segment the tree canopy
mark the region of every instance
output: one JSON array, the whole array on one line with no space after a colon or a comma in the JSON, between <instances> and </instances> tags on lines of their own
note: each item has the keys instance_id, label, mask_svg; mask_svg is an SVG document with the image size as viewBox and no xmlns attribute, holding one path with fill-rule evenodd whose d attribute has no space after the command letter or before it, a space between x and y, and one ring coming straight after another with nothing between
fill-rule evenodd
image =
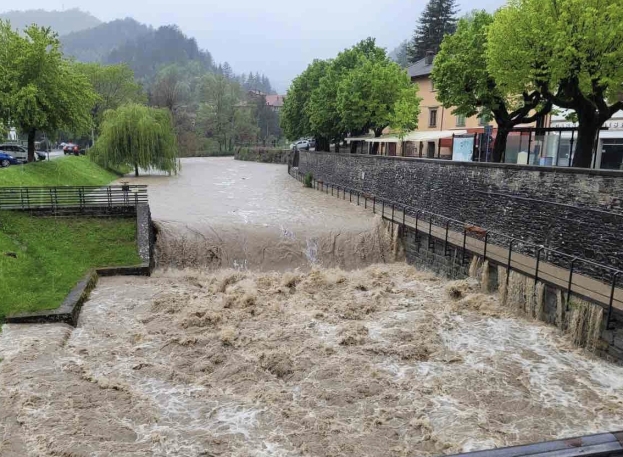
<instances>
[{"instance_id":1,"label":"tree canopy","mask_svg":"<svg viewBox=\"0 0 623 457\"><path fill-rule=\"evenodd\" d=\"M619 0L511 0L509 4L498 12L489 30L487 56L489 71L503 90L510 93L522 93L537 90L557 106L574 110L577 114L579 125L576 151L573 161L573 166L590 167L594 146L599 129L616 111L623 108L623 102L619 101L623 78L623 46L623 9Z\"/></svg>"},{"instance_id":2,"label":"tree canopy","mask_svg":"<svg viewBox=\"0 0 623 457\"><path fill-rule=\"evenodd\" d=\"M413 63L425 57L427 52L430 51L436 54L439 50L442 42L445 36L455 32L457 20L457 11L456 0L429 0L419 19L418 23L407 49L409 60Z\"/></svg>"},{"instance_id":3,"label":"tree canopy","mask_svg":"<svg viewBox=\"0 0 623 457\"><path fill-rule=\"evenodd\" d=\"M96 95L86 76L81 73L72 63L64 59L60 50L60 45L57 35L48 28L32 25L21 34L11 28L8 23L0 21L0 54L4 54L0 59L0 66L3 70L0 79L1 108L0 115L7 125L13 125L28 134L28 161L34 160L35 138L37 131L54 133L61 128L78 132L87 132L92 124L91 110L96 100Z\"/></svg>"},{"instance_id":4,"label":"tree canopy","mask_svg":"<svg viewBox=\"0 0 623 457\"><path fill-rule=\"evenodd\" d=\"M114 110L110 110L105 113L101 129L101 134L90 155L93 160L105 167L113 168L126 167L134 168L136 177L139 173L139 169L150 170L154 169L176 174L179 167L176 138L172 123L171 115L168 110L153 108L138 104L128 104Z\"/></svg>"},{"instance_id":5,"label":"tree canopy","mask_svg":"<svg viewBox=\"0 0 623 457\"><path fill-rule=\"evenodd\" d=\"M459 21L456 33L446 36L435 61L432 77L438 92L437 97L445 108L454 108L453 114L469 117L476 115L486 116L491 115L499 126L493 151L493 161L498 162L503 159L509 131L517 125L531 123L551 110L551 103L544 100L540 92L533 90L529 92L527 88L518 95L499 85L487 67L486 53L488 28L493 22L493 16L484 10L475 12Z\"/></svg>"},{"instance_id":6,"label":"tree canopy","mask_svg":"<svg viewBox=\"0 0 623 457\"><path fill-rule=\"evenodd\" d=\"M110 65L103 65L96 63L88 63L86 64L76 63L77 69L87 77L97 95L96 101L92 109L93 122L95 127L99 128L104 112L110 109L115 109L126 103L145 103L147 99L140 84L135 80L133 71L126 64Z\"/></svg>"},{"instance_id":7,"label":"tree canopy","mask_svg":"<svg viewBox=\"0 0 623 457\"><path fill-rule=\"evenodd\" d=\"M318 150L328 150L329 144L334 141L337 149L343 139L349 134L365 134L372 128L376 136L380 136L384 128L394 124L401 130L414 128L417 123L417 115L419 111L419 100L406 72L388 58L384 50L376 46L374 39L369 38L338 54L335 59L324 61L316 60L298 77L294 80L286 97L282 118L282 125L287 136L293 139L302 136L315 136Z\"/></svg>"}]
</instances>

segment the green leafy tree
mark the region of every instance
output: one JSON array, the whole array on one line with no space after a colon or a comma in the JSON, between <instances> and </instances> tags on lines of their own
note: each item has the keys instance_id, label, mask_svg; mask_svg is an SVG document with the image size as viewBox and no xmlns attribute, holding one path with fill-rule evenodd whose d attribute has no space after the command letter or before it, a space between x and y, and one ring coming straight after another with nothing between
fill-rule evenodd
<instances>
[{"instance_id":1,"label":"green leafy tree","mask_svg":"<svg viewBox=\"0 0 623 457\"><path fill-rule=\"evenodd\" d=\"M435 59L432 77L438 92L437 99L447 108L454 108L453 113L468 117L490 113L498 125L498 129L492 155L495 162L503 160L509 132L518 125L531 123L551 111L551 102L546 101L539 91L527 89L519 95L508 92L498 85L495 79L488 70L486 61L487 29L493 21L493 16L485 11L475 11L469 16L460 20L455 34L446 36L439 52Z\"/></svg>"},{"instance_id":2,"label":"green leafy tree","mask_svg":"<svg viewBox=\"0 0 623 457\"><path fill-rule=\"evenodd\" d=\"M413 36L408 46L407 51L410 62L415 62L425 57L427 52L431 51L436 54L439 50L442 42L446 35L453 34L456 28L457 20L456 16L457 12L456 0L429 0L424 10L421 15Z\"/></svg>"},{"instance_id":3,"label":"green leafy tree","mask_svg":"<svg viewBox=\"0 0 623 457\"><path fill-rule=\"evenodd\" d=\"M87 133L92 123L91 110L96 100L96 95L87 78L70 62L63 58L57 36L48 28L29 26L22 35L10 29L9 24L3 22L0 26L0 54L4 53L1 73L5 73L0 79L0 88L2 108L0 114L8 125L13 125L28 135L28 161L34 161L35 142L37 131L53 133L60 129L72 130L77 133Z\"/></svg>"},{"instance_id":4,"label":"green leafy tree","mask_svg":"<svg viewBox=\"0 0 623 457\"><path fill-rule=\"evenodd\" d=\"M319 87L321 78L325 75L330 64L329 61L321 60L314 60L305 71L294 79L289 89L285 98L281 116L281 126L286 137L292 140L302 137L313 135L316 137L317 149L322 150L328 150L329 143L328 138L323 138L312 130L309 112L309 102L312 92Z\"/></svg>"},{"instance_id":5,"label":"green leafy tree","mask_svg":"<svg viewBox=\"0 0 623 457\"><path fill-rule=\"evenodd\" d=\"M338 109L338 90L343 78L358 65L361 57L366 58L373 62L388 60L384 49L377 47L373 38L367 38L354 46L339 53L337 57L331 61L324 76L320 80L318 87L313 90L307 107L312 133L322 138L327 138L335 143L337 151L339 149L339 145L349 132Z\"/></svg>"},{"instance_id":6,"label":"green leafy tree","mask_svg":"<svg viewBox=\"0 0 623 457\"><path fill-rule=\"evenodd\" d=\"M418 120L420 112L420 102L421 100L418 96L418 86L412 84L410 87L404 88L400 91L400 95L395 102L390 122L390 126L401 140L410 132L414 130L418 127Z\"/></svg>"},{"instance_id":7,"label":"green leafy tree","mask_svg":"<svg viewBox=\"0 0 623 457\"><path fill-rule=\"evenodd\" d=\"M170 112L165 109L153 108L138 104L128 104L114 110L110 110L105 113L100 136L92 151L91 158L102 166L111 168L132 167L135 171L135 176L139 176L139 168L146 170L154 169L176 174L179 167L178 158L177 142Z\"/></svg>"},{"instance_id":8,"label":"green leafy tree","mask_svg":"<svg viewBox=\"0 0 623 457\"><path fill-rule=\"evenodd\" d=\"M617 111L623 108L620 94L623 83L623 9L619 0L512 0L509 4L498 12L489 30L487 56L489 70L499 86L509 93L520 93L538 90L549 100L559 107L574 110L577 114L579 125L576 152L573 159L573 165L579 167L590 167L595 143L600 127Z\"/></svg>"},{"instance_id":9,"label":"green leafy tree","mask_svg":"<svg viewBox=\"0 0 623 457\"><path fill-rule=\"evenodd\" d=\"M342 120L341 122L348 131L355 132L366 132L372 129L376 137L380 137L384 129L388 127L395 118L395 107L399 100L403 103L411 102L414 106L411 112L418 112L419 100L416 95L411 99L406 98L407 91L413 93L410 79L405 71L396 64L388 59L382 60L371 60L362 56L356 67L342 78L338 88L337 97L337 108ZM407 106L403 105L404 112L408 112Z\"/></svg>"},{"instance_id":10,"label":"green leafy tree","mask_svg":"<svg viewBox=\"0 0 623 457\"><path fill-rule=\"evenodd\" d=\"M82 64L78 63L77 66L78 70L84 74L90 82L97 95L97 100L91 111L93 118L94 127L98 130L101 123L104 112L111 109L115 109L126 103L145 103L147 99L140 84L135 80L133 71L126 64L110 65L103 65L95 63Z\"/></svg>"}]
</instances>

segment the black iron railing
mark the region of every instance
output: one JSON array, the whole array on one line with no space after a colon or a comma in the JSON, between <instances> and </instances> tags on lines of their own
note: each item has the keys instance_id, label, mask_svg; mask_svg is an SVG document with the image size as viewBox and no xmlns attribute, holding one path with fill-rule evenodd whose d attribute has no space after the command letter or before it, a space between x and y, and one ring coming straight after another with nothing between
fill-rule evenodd
<instances>
[{"instance_id":1,"label":"black iron railing","mask_svg":"<svg viewBox=\"0 0 623 457\"><path fill-rule=\"evenodd\" d=\"M485 259L507 268L506 281L510 276L510 272L514 270L534 279L535 284L539 281L559 287L561 285L547 279L541 270L546 262L564 269L568 272L568 280L565 285L567 308L572 294L605 307L607 311L607 330L610 326L615 298L615 292L623 273L620 269L549 248L498 232L479 227L475 224L467 221L461 221L424 210L418 209L355 189L312 178L313 188L346 200L348 195L348 200L367 209L371 206L374 214L380 213L383 219L406 226L408 217L417 237L420 233L428 235L429 250L434 237L444 242L444 254L448 255L448 244L456 246L461 252L460 262L464 266L468 251L481 256ZM597 300L594 296L585 295L577 291L583 287L576 281L581 279L580 272L585 274L607 286L608 292L592 290L588 291L601 295L602 299ZM512 257L517 254L522 254L534 259L535 268L517 268ZM508 257L503 261L491 257L489 250L500 246L507 246ZM484 244L483 249L478 252L468 247L468 239L476 239ZM449 235L453 232L462 234L462 242L450 242ZM296 169L291 169L290 174L301 182L304 176ZM444 233L434 232L432 227L441 227ZM396 211L401 213L397 220Z\"/></svg>"},{"instance_id":2,"label":"black iron railing","mask_svg":"<svg viewBox=\"0 0 623 457\"><path fill-rule=\"evenodd\" d=\"M147 186L143 185L117 185L104 187L98 186L35 187L0 187L0 210L59 210L68 209L77 210L100 209L109 209L131 207L135 207L141 204L148 203Z\"/></svg>"}]
</instances>

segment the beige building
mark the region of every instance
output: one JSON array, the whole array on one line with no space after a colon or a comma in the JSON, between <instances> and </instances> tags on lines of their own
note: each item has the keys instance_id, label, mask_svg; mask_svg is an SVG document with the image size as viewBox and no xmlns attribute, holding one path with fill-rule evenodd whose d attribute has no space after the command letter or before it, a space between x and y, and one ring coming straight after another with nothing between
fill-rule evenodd
<instances>
[{"instance_id":1,"label":"beige building","mask_svg":"<svg viewBox=\"0 0 623 457\"><path fill-rule=\"evenodd\" d=\"M495 129L495 123L483 122L481 118L475 116L468 118L452 114L453 108L444 108L437 98L437 93L431 75L433 68L434 55L431 53L424 58L410 66L407 70L412 82L418 85L419 89L418 94L421 99L417 133L411 136L413 140L422 140L420 141L411 141L412 145L405 145L405 155L428 157L446 157L451 156L452 139L453 135L483 133L485 125L491 124ZM425 135L434 131L437 135Z\"/></svg>"}]
</instances>

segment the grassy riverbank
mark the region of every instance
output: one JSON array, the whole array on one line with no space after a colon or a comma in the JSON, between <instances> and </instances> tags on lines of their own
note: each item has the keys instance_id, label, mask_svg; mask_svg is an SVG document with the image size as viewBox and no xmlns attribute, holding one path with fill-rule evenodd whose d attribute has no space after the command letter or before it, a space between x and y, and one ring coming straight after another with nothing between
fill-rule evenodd
<instances>
[{"instance_id":1,"label":"grassy riverbank","mask_svg":"<svg viewBox=\"0 0 623 457\"><path fill-rule=\"evenodd\" d=\"M121 174L103 168L85 157L68 156L54 160L21 165L0 169L0 187L8 187L27 186L31 187L44 186L98 186L107 184L119 178Z\"/></svg>"},{"instance_id":2,"label":"grassy riverbank","mask_svg":"<svg viewBox=\"0 0 623 457\"><path fill-rule=\"evenodd\" d=\"M57 308L69 292L90 269L96 267L134 265L141 262L137 252L136 239L136 223L134 219L76 218L32 217L28 215L4 211L0 213L0 323L7 314L25 311L33 311Z\"/></svg>"}]
</instances>

